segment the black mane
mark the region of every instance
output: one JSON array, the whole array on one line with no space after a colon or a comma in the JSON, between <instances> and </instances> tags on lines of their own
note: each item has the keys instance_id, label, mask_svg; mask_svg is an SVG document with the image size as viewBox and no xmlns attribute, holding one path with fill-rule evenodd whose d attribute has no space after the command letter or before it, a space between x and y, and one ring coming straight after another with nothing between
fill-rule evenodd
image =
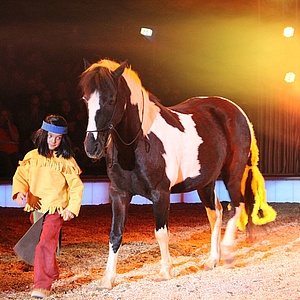
<instances>
[{"instance_id":1,"label":"black mane","mask_svg":"<svg viewBox=\"0 0 300 300\"><path fill-rule=\"evenodd\" d=\"M116 90L117 86L117 84L113 76L111 71L107 68L105 67L97 66L91 70L89 69L81 75L79 86L80 86L84 94L88 99L92 93L96 90L100 91L103 93L108 92L112 90Z\"/></svg>"}]
</instances>

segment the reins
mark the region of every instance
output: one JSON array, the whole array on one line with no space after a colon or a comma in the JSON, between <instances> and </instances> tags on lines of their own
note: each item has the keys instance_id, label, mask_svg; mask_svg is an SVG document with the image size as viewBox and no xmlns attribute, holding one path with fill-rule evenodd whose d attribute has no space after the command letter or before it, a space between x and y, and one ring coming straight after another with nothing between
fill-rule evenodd
<instances>
[{"instance_id":1,"label":"reins","mask_svg":"<svg viewBox=\"0 0 300 300\"><path fill-rule=\"evenodd\" d=\"M110 119L108 123L109 125L106 126L98 130L99 129L95 130L89 130L85 131L88 133L89 132L98 132L96 133L107 131L107 130L112 129L113 126L112 121L114 117L116 110L117 105L115 105Z\"/></svg>"},{"instance_id":2,"label":"reins","mask_svg":"<svg viewBox=\"0 0 300 300\"><path fill-rule=\"evenodd\" d=\"M111 128L110 129L114 131L118 137L121 142L126 146L129 146L133 144L137 139L142 129L143 120L144 116L144 95L143 90L141 90L143 102L142 113L142 118L140 126L135 137L131 142L127 143L125 142L114 127L115 126L111 126Z\"/></svg>"},{"instance_id":3,"label":"reins","mask_svg":"<svg viewBox=\"0 0 300 300\"><path fill-rule=\"evenodd\" d=\"M142 118L141 123L136 135L132 141L128 143L124 141L118 132L115 128L115 127L112 123L113 118L115 114L117 105L115 105L114 110L111 117L108 125L98 130L88 130L85 132L98 132L96 133L103 132L108 130L110 131L114 131L119 139L125 146L129 146L133 144L137 139L142 129L142 127L144 116L144 94L142 88L141 90L143 102L142 113Z\"/></svg>"}]
</instances>

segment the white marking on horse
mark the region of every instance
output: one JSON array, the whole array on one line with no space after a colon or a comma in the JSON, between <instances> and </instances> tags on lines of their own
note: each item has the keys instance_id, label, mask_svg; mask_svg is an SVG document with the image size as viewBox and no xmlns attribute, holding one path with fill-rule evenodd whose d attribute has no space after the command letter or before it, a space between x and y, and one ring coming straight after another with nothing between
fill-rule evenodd
<instances>
[{"instance_id":1,"label":"white marking on horse","mask_svg":"<svg viewBox=\"0 0 300 300\"><path fill-rule=\"evenodd\" d=\"M161 256L161 265L160 276L165 279L170 279L171 277L172 260L169 251L169 246L168 248L169 242L169 235L168 230L166 226L163 227L165 228L160 228L157 232L155 229L155 236L158 242L160 248Z\"/></svg>"},{"instance_id":2,"label":"white marking on horse","mask_svg":"<svg viewBox=\"0 0 300 300\"><path fill-rule=\"evenodd\" d=\"M96 92L92 93L90 98L87 103L88 103L88 113L89 117L88 119L87 134L90 130L93 134L95 139L97 138L97 130L95 118L96 114L96 111L100 109L99 99L99 95L98 91L94 91Z\"/></svg>"},{"instance_id":3,"label":"white marking on horse","mask_svg":"<svg viewBox=\"0 0 300 300\"><path fill-rule=\"evenodd\" d=\"M161 109L153 103L153 102L149 100L149 95L147 91L143 87L140 79L137 73L129 67L125 69L122 75L124 78L131 92L130 99L131 104L138 106L140 119L142 122L142 130L145 137L149 131L154 119L156 115ZM112 71L116 70L120 65L120 64L110 60L104 59L93 65L87 70L92 70L98 67L105 67Z\"/></svg>"},{"instance_id":4,"label":"white marking on horse","mask_svg":"<svg viewBox=\"0 0 300 300\"><path fill-rule=\"evenodd\" d=\"M108 259L105 272L101 280L100 287L103 288L112 289L116 277L117 271L116 273L117 265L117 260L120 247L116 253L113 250L112 245L113 244L109 243L109 252Z\"/></svg>"},{"instance_id":5,"label":"white marking on horse","mask_svg":"<svg viewBox=\"0 0 300 300\"><path fill-rule=\"evenodd\" d=\"M222 259L225 263L229 265L230 264L235 260L235 252L234 250L236 242L237 225L237 221L239 220L241 213L244 208L245 204L241 202L239 206L235 208L235 215L228 221L223 239L221 245L221 251Z\"/></svg>"},{"instance_id":6,"label":"white marking on horse","mask_svg":"<svg viewBox=\"0 0 300 300\"><path fill-rule=\"evenodd\" d=\"M158 113L150 130L152 132L162 141L166 152L163 156L166 163L166 174L170 181L170 188L176 184L183 181L189 177L199 176L201 167L198 157L199 153L199 147L203 142L202 138L198 134L196 130L195 123L192 118L192 115L188 114L184 114L173 111L171 111L179 116L179 119L186 131L183 132L167 123L160 113Z\"/></svg>"},{"instance_id":7,"label":"white marking on horse","mask_svg":"<svg viewBox=\"0 0 300 300\"><path fill-rule=\"evenodd\" d=\"M221 253L220 245L221 241L221 232L222 220L223 210L222 206L219 201L215 191L214 190L215 200L215 205L216 209L214 210L211 209L207 207L206 206L206 210L209 221L211 228L211 246L210 257L206 260L205 264L205 268L206 270L210 270L217 266L220 261Z\"/></svg>"},{"instance_id":8,"label":"white marking on horse","mask_svg":"<svg viewBox=\"0 0 300 300\"><path fill-rule=\"evenodd\" d=\"M235 212L234 216L230 219L229 220L227 224L225 233L222 241L222 245L226 246L228 245L232 246L234 243L236 239L237 226L236 225L240 217L240 216L245 204L241 202L239 206L235 208Z\"/></svg>"}]
</instances>

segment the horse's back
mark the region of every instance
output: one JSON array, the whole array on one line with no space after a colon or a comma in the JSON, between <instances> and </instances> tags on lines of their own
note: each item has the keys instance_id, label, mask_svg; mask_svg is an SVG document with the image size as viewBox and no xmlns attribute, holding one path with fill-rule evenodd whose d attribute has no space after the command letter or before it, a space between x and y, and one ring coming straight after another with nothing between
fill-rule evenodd
<instances>
[{"instance_id":1,"label":"horse's back","mask_svg":"<svg viewBox=\"0 0 300 300\"><path fill-rule=\"evenodd\" d=\"M194 97L174 106L168 108L179 113L192 115L193 120L200 135L207 133L209 131L217 133L218 130L230 143L238 139L246 139L245 143L250 145L249 142L251 140L250 123L248 118L243 110L235 103L225 98L217 97Z\"/></svg>"},{"instance_id":2,"label":"horse's back","mask_svg":"<svg viewBox=\"0 0 300 300\"><path fill-rule=\"evenodd\" d=\"M250 150L251 136L249 121L242 109L231 101L224 98L214 97L195 97L177 105L167 108L178 113L190 115L194 122L197 133L203 142L199 146L199 150L198 159L201 167L198 178L188 179L189 183L185 182L173 187L173 191L185 190L188 185L192 190L193 182L197 182L198 186L204 186L209 183L215 181L221 173L227 178L234 169L237 168L244 170Z\"/></svg>"},{"instance_id":3,"label":"horse's back","mask_svg":"<svg viewBox=\"0 0 300 300\"><path fill-rule=\"evenodd\" d=\"M169 109L182 113L187 114L193 114L198 111L203 112L203 113L208 111L212 112L213 111L219 114L224 115L237 114L235 115L241 114L246 120L247 118L244 112L238 105L231 101L222 97L212 96L210 97L194 97L173 106L169 107Z\"/></svg>"}]
</instances>

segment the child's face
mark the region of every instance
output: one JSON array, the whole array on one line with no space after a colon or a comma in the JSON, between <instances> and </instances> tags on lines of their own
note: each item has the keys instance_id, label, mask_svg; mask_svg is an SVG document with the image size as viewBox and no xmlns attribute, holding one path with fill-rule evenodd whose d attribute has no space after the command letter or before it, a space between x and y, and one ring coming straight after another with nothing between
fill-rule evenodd
<instances>
[{"instance_id":1,"label":"child's face","mask_svg":"<svg viewBox=\"0 0 300 300\"><path fill-rule=\"evenodd\" d=\"M49 150L53 150L57 148L60 144L62 139L62 134L57 134L50 132L48 132L47 141L49 149Z\"/></svg>"}]
</instances>

